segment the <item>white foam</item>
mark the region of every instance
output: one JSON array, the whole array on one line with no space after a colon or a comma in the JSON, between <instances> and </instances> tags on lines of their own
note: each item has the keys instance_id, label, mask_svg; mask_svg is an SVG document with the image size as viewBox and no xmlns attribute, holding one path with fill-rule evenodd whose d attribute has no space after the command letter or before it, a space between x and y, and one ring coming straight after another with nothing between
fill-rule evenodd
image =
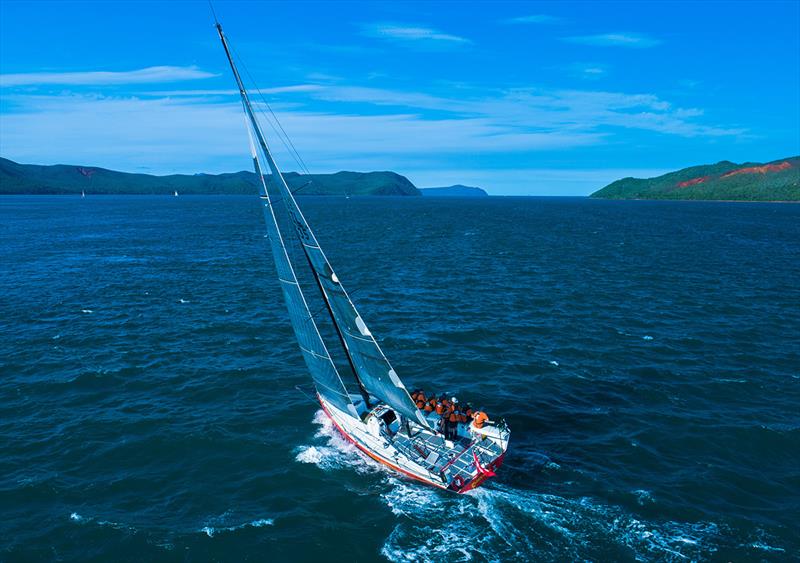
<instances>
[{"instance_id":1,"label":"white foam","mask_svg":"<svg viewBox=\"0 0 800 563\"><path fill-rule=\"evenodd\" d=\"M70 520L77 522L84 522L88 521L88 519L75 512L74 512L69 515Z\"/></svg>"},{"instance_id":2,"label":"white foam","mask_svg":"<svg viewBox=\"0 0 800 563\"><path fill-rule=\"evenodd\" d=\"M716 550L715 543L720 531L714 523L642 522L620 508L602 505L589 498L569 498L515 489L501 484L492 484L463 495L454 495L420 487L397 479L386 479L393 488L381 496L398 518L398 522L384 543L381 554L393 561L467 561L584 560L597 558L593 548L599 543L615 545L631 551L637 560L667 559L705 559Z\"/></svg>"},{"instance_id":3,"label":"white foam","mask_svg":"<svg viewBox=\"0 0 800 563\"><path fill-rule=\"evenodd\" d=\"M319 428L315 434L316 439L324 440L325 444L300 445L295 450L296 454L295 460L301 463L313 464L326 471L342 469L351 469L361 474L376 473L384 471L383 466L374 461L359 450L342 436L328 417L322 410L318 410L315 414L313 421Z\"/></svg>"},{"instance_id":4,"label":"white foam","mask_svg":"<svg viewBox=\"0 0 800 563\"><path fill-rule=\"evenodd\" d=\"M224 526L215 526L207 525L200 529L199 531L206 534L209 537L213 537L218 534L226 532L230 532L248 527L261 527L274 525L274 519L258 519L251 521L236 525Z\"/></svg>"},{"instance_id":5,"label":"white foam","mask_svg":"<svg viewBox=\"0 0 800 563\"><path fill-rule=\"evenodd\" d=\"M769 545L762 542L754 542L750 544L750 547L761 550L771 552L785 552L785 549Z\"/></svg>"},{"instance_id":6,"label":"white foam","mask_svg":"<svg viewBox=\"0 0 800 563\"><path fill-rule=\"evenodd\" d=\"M646 335L641 338L644 340L649 341L653 340L653 337L649 335Z\"/></svg>"},{"instance_id":7,"label":"white foam","mask_svg":"<svg viewBox=\"0 0 800 563\"><path fill-rule=\"evenodd\" d=\"M552 360L548 363L551 365L558 367L559 365L558 361Z\"/></svg>"},{"instance_id":8,"label":"white foam","mask_svg":"<svg viewBox=\"0 0 800 563\"><path fill-rule=\"evenodd\" d=\"M82 309L81 312L87 314L92 314L93 312L93 310L89 309Z\"/></svg>"},{"instance_id":9,"label":"white foam","mask_svg":"<svg viewBox=\"0 0 800 563\"><path fill-rule=\"evenodd\" d=\"M643 505L654 502L654 500L651 492L643 489L633 490L633 494L636 495L638 504Z\"/></svg>"},{"instance_id":10,"label":"white foam","mask_svg":"<svg viewBox=\"0 0 800 563\"><path fill-rule=\"evenodd\" d=\"M307 463L319 465L323 460L326 454L314 446L300 446L299 452L296 456L296 461L303 463Z\"/></svg>"},{"instance_id":11,"label":"white foam","mask_svg":"<svg viewBox=\"0 0 800 563\"><path fill-rule=\"evenodd\" d=\"M185 304L191 302L187 300L186 300L182 298L178 300L181 304Z\"/></svg>"}]
</instances>

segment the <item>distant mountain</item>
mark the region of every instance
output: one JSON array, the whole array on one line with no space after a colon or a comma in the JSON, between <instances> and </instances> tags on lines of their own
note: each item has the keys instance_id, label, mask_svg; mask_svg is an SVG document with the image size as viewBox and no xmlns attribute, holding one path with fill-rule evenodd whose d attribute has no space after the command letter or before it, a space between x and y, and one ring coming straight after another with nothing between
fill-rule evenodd
<instances>
[{"instance_id":1,"label":"distant mountain","mask_svg":"<svg viewBox=\"0 0 800 563\"><path fill-rule=\"evenodd\" d=\"M83 190L92 194L172 194L175 190L182 194L257 194L258 190L255 173L243 172L217 174L172 175L160 176L119 172L102 168L68 165L55 165L49 166L21 164L0 157L0 194L78 194ZM389 171L364 173L340 171L334 174L322 174L302 175L292 172L283 174L291 190L301 189L300 195L365 195L420 196L419 190L404 176Z\"/></svg>"},{"instance_id":2,"label":"distant mountain","mask_svg":"<svg viewBox=\"0 0 800 563\"><path fill-rule=\"evenodd\" d=\"M685 200L732 200L755 201L800 201L800 155L765 163L747 163L739 164L723 161L716 164L691 167L650 179L625 178L614 182L594 193L589 197L611 199L662 199Z\"/></svg>"},{"instance_id":3,"label":"distant mountain","mask_svg":"<svg viewBox=\"0 0 800 563\"><path fill-rule=\"evenodd\" d=\"M458 184L453 186L443 187L421 188L419 189L423 196L446 197L484 197L489 195L483 189L476 187L471 187Z\"/></svg>"}]
</instances>

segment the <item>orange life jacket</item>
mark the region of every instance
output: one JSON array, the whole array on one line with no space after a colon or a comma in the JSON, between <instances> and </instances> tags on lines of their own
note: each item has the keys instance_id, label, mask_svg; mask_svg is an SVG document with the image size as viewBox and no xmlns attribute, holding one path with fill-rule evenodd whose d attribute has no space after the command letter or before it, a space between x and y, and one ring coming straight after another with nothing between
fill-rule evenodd
<instances>
[{"instance_id":1,"label":"orange life jacket","mask_svg":"<svg viewBox=\"0 0 800 563\"><path fill-rule=\"evenodd\" d=\"M488 416L484 412L478 411L473 415L474 423L475 428L479 429L483 427L484 423L488 420Z\"/></svg>"}]
</instances>

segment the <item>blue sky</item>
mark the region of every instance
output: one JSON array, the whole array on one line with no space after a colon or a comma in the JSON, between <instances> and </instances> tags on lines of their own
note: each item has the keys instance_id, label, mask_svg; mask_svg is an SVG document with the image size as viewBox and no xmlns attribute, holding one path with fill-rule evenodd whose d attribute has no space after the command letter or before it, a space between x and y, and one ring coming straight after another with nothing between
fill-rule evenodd
<instances>
[{"instance_id":1,"label":"blue sky","mask_svg":"<svg viewBox=\"0 0 800 563\"><path fill-rule=\"evenodd\" d=\"M395 170L421 187L459 183L482 186L492 194L585 195L622 176L646 177L685 166L720 161L768 161L800 153L800 2L633 3L525 2L380 3L242 2L216 0L215 9L235 49L312 172ZM158 174L232 171L250 168L241 108L206 2L0 2L0 155L25 163L71 163ZM299 168L276 139L271 144L284 171Z\"/></svg>"}]
</instances>

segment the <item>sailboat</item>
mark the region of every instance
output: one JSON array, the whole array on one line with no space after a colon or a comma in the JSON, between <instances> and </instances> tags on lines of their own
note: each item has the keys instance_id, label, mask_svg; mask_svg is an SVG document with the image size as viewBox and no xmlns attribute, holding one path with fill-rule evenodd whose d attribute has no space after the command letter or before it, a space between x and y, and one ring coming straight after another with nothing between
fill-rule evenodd
<instances>
[{"instance_id":1,"label":"sailboat","mask_svg":"<svg viewBox=\"0 0 800 563\"><path fill-rule=\"evenodd\" d=\"M81 193L81 198L85 198L85 192L83 189Z\"/></svg>"},{"instance_id":2,"label":"sailboat","mask_svg":"<svg viewBox=\"0 0 800 563\"><path fill-rule=\"evenodd\" d=\"M403 382L391 365L330 264L269 149L221 25L216 21L216 28L240 93L252 160L260 191L268 238L292 327L316 390L316 399L339 432L367 456L396 472L435 487L460 493L473 489L492 477L503 461L509 443L510 431L504 421L475 420L469 423L447 425L436 412L424 412L412 398ZM281 201L289 226L282 228L294 232L321 297L329 314L342 350L352 372L351 385L358 393L349 391L324 341L297 277L295 266L290 259L276 213L280 213L276 206ZM262 166L262 157L271 175L269 181L277 195L273 200Z\"/></svg>"},{"instance_id":3,"label":"sailboat","mask_svg":"<svg viewBox=\"0 0 800 563\"><path fill-rule=\"evenodd\" d=\"M176 190L175 190L173 195L174 197L178 197L179 195L178 191Z\"/></svg>"}]
</instances>

